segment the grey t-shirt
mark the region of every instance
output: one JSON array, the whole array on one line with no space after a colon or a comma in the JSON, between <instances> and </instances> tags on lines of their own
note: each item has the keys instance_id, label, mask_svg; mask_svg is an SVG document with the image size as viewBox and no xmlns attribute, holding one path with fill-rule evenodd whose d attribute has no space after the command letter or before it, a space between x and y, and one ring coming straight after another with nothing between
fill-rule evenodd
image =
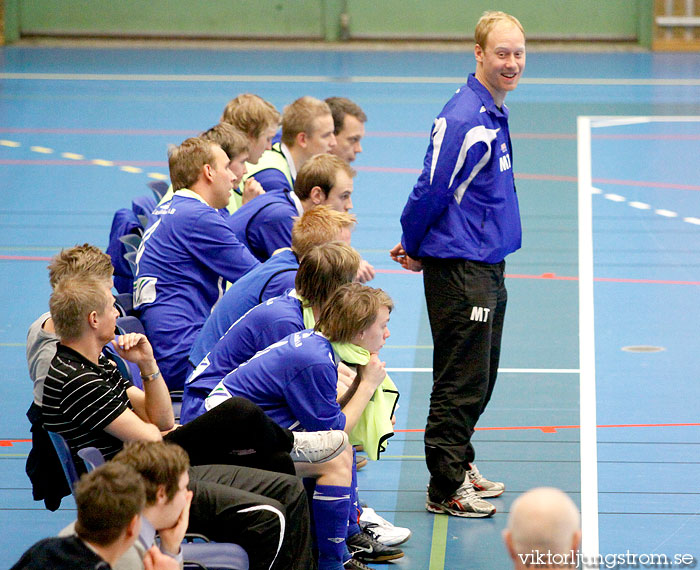
<instances>
[{"instance_id":1,"label":"grey t-shirt","mask_svg":"<svg viewBox=\"0 0 700 570\"><path fill-rule=\"evenodd\" d=\"M26 354L30 377L34 383L33 396L35 404L41 407L42 401L44 384L44 380L48 372L52 360L56 353L56 349L59 339L55 334L48 332L43 329L43 325L51 316L49 312L46 312L30 325L27 336Z\"/></svg>"}]
</instances>

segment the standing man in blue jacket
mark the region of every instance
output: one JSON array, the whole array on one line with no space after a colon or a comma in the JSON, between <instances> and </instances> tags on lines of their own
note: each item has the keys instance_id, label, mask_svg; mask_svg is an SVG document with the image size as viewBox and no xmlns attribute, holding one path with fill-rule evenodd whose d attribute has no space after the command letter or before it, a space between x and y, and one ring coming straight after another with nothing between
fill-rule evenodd
<instances>
[{"instance_id":1,"label":"standing man in blue jacket","mask_svg":"<svg viewBox=\"0 0 700 570\"><path fill-rule=\"evenodd\" d=\"M426 463L431 474L426 504L427 511L465 517L487 517L495 513L495 506L482 498L502 495L505 485L482 477L474 463L475 451L470 441L477 422L491 397L497 374L507 295L504 283L505 257L521 247L521 224L512 167L512 152L505 95L516 88L526 62L524 30L517 19L502 12L485 12L475 29L476 70L451 98L434 121L423 169L401 216L403 239L389 252L404 268L424 272L424 287L434 346L433 387L425 436Z\"/></svg>"}]
</instances>

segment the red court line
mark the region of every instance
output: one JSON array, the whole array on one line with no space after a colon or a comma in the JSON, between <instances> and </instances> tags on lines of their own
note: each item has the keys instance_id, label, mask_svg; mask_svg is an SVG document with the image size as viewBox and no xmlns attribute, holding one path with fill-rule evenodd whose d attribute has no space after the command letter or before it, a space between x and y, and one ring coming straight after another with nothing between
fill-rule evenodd
<instances>
[{"instance_id":1,"label":"red court line","mask_svg":"<svg viewBox=\"0 0 700 570\"><path fill-rule=\"evenodd\" d=\"M187 136L192 135L196 135L198 131L184 130L166 130L144 129L100 129L78 128L0 128L0 132L8 133L49 134L83 134L106 135L179 135Z\"/></svg>"},{"instance_id":2,"label":"red court line","mask_svg":"<svg viewBox=\"0 0 700 570\"><path fill-rule=\"evenodd\" d=\"M593 281L606 282L632 283L647 284L662 284L685 285L700 285L700 281L660 280L642 279L610 278L598 277ZM578 277L572 276L558 276L552 273L545 273L540 275L505 274L507 278L512 279L552 280L567 281L578 281ZM0 255L0 260L15 261L50 261L54 258L46 256L30 256ZM417 276L422 275L422 272L414 272L401 269L376 269L375 272L381 274L390 274L413 275Z\"/></svg>"},{"instance_id":3,"label":"red court line","mask_svg":"<svg viewBox=\"0 0 700 570\"><path fill-rule=\"evenodd\" d=\"M692 185L647 181L620 180L614 179L601 179L593 179L593 183L629 186L636 186L656 188L662 188L683 190L700 191L700 185Z\"/></svg>"},{"instance_id":4,"label":"red court line","mask_svg":"<svg viewBox=\"0 0 700 570\"><path fill-rule=\"evenodd\" d=\"M31 134L126 135L142 136L147 135L196 135L197 131L177 129L108 129L86 128L29 128L1 127L0 133ZM591 136L595 139L620 140L700 140L700 134L664 133L652 134L595 134ZM518 139L576 140L577 135L573 133L512 133L511 138ZM388 131L368 131L364 137L391 138L423 138L427 140L429 135L427 131L414 132Z\"/></svg>"},{"instance_id":5,"label":"red court line","mask_svg":"<svg viewBox=\"0 0 700 570\"><path fill-rule=\"evenodd\" d=\"M557 430L564 429L579 429L580 425L558 425L556 426L520 426L498 427L480 427L474 428L478 431L506 431L529 430L539 430L545 433L556 433ZM596 428L619 428L642 427L699 427L700 423L661 423L657 424L615 424L597 425ZM423 429L396 429L394 433L420 433L426 431Z\"/></svg>"},{"instance_id":6,"label":"red court line","mask_svg":"<svg viewBox=\"0 0 700 570\"><path fill-rule=\"evenodd\" d=\"M0 447L12 447L13 443L22 442L30 442L33 440L29 439L0 439Z\"/></svg>"},{"instance_id":7,"label":"red court line","mask_svg":"<svg viewBox=\"0 0 700 570\"><path fill-rule=\"evenodd\" d=\"M93 161L99 159L83 159L79 160L61 159L0 159L0 164L7 165L59 165L82 166L97 166ZM115 166L140 166L163 167L167 167L168 163L164 161L109 161Z\"/></svg>"},{"instance_id":8,"label":"red court line","mask_svg":"<svg viewBox=\"0 0 700 570\"><path fill-rule=\"evenodd\" d=\"M20 256L4 255L0 255L0 260L21 261L50 261L54 258L51 257L35 256Z\"/></svg>"},{"instance_id":9,"label":"red court line","mask_svg":"<svg viewBox=\"0 0 700 570\"><path fill-rule=\"evenodd\" d=\"M650 284L677 285L687 285L696 286L700 285L700 281L665 280L645 279L615 278L597 277L593 281L602 282L627 283ZM506 274L505 276L510 279L552 280L557 281L578 281L578 277L574 276L561 276L551 273L545 273L540 275ZM417 275L422 275L422 272L414 272L402 269L375 269L375 273L388 274Z\"/></svg>"},{"instance_id":10,"label":"red court line","mask_svg":"<svg viewBox=\"0 0 700 570\"><path fill-rule=\"evenodd\" d=\"M700 186L661 182L593 178L593 184L604 184L684 190L700 191ZM0 159L0 164L5 165L55 165L94 166L93 160L30 159ZM577 176L524 173L515 173L515 179L563 182L574 183L578 181ZM354 166L355 170L362 172L371 172L412 174L419 175L422 169L401 167L365 166ZM168 167L167 161L110 161L116 166L133 166Z\"/></svg>"},{"instance_id":11,"label":"red court line","mask_svg":"<svg viewBox=\"0 0 700 570\"><path fill-rule=\"evenodd\" d=\"M593 135L592 138L597 139L628 140L700 140L700 134L683 134L679 133L675 134L663 134L601 134Z\"/></svg>"}]
</instances>

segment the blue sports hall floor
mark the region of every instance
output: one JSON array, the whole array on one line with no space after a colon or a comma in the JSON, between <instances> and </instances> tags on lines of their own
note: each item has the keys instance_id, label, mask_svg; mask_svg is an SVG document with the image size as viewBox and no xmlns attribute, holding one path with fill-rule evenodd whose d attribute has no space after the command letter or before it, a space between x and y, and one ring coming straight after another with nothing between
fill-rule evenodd
<instances>
[{"instance_id":1,"label":"blue sports hall floor","mask_svg":"<svg viewBox=\"0 0 700 570\"><path fill-rule=\"evenodd\" d=\"M433 118L474 66L470 52L298 51L15 46L0 48L0 514L0 567L9 567L30 544L55 532L76 516L71 498L54 514L33 501L24 469L29 433L25 412L32 398L24 350L27 326L47 308L49 292L46 264L59 249L87 241L105 248L113 212L148 191L148 181L167 178L166 148L216 123L226 102L240 92L254 92L281 108L301 95L349 97L361 105L369 117L363 152L356 161L354 205L359 222L352 243L379 272L372 285L385 289L397 304L390 325L392 335L382 355L401 393L397 432L383 458L360 472L361 497L387 518L414 531L397 570L506 569L511 564L500 539L512 500L532 486L560 486L583 508L584 549L589 552L700 557L700 327L700 54L530 52L520 88L508 96L514 147L513 159L524 227L523 248L507 259L509 301L499 382L476 436L477 463L486 476L507 482L506 494L494 500L499 512L491 519L461 519L430 515L423 509L427 477L422 440L431 383L431 344L420 275L406 272L389 259L388 250L400 239L399 214L420 170Z\"/></svg>"}]
</instances>

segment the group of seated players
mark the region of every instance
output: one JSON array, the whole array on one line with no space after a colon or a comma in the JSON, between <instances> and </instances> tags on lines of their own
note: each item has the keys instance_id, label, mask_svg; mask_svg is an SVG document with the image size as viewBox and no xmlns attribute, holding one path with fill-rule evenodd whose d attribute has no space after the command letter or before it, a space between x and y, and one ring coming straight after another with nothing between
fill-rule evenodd
<instances>
[{"instance_id":1,"label":"group of seated players","mask_svg":"<svg viewBox=\"0 0 700 570\"><path fill-rule=\"evenodd\" d=\"M37 461L41 428L62 435L79 467L78 450L94 445L110 463L126 451L126 442L157 442L184 450L176 475L187 471L191 497L177 503L178 524L152 515L141 559L153 544L154 529L162 531L161 554L177 560L179 535L171 527L199 532L216 541L238 543L248 552L251 568L340 570L400 558L410 530L394 526L358 501L356 447L362 446L370 459L377 459L391 436L398 393L378 355L389 335L388 323L393 304L386 292L363 284L374 278L374 269L349 245L356 218L351 214L354 170L349 165L361 148L366 116L356 104L338 96L322 101L305 95L287 106L281 116L270 102L246 93L229 102L218 125L169 149L170 190L152 212L136 255L133 282L133 308L147 333L115 334L118 314L112 292L111 258L89 243L61 251L49 266L51 287L50 310L33 323L28 334L27 354L35 397L29 415L33 422L34 449L29 462ZM127 379L104 347L119 360L134 363L139 372ZM183 391L180 419L175 420L171 398L172 391ZM50 497L50 483L34 481L35 498ZM154 464L163 452L141 452ZM178 494L174 490L163 503L170 504ZM148 519L149 493L142 518ZM272 144L281 123L281 140Z\"/></svg>"}]
</instances>

